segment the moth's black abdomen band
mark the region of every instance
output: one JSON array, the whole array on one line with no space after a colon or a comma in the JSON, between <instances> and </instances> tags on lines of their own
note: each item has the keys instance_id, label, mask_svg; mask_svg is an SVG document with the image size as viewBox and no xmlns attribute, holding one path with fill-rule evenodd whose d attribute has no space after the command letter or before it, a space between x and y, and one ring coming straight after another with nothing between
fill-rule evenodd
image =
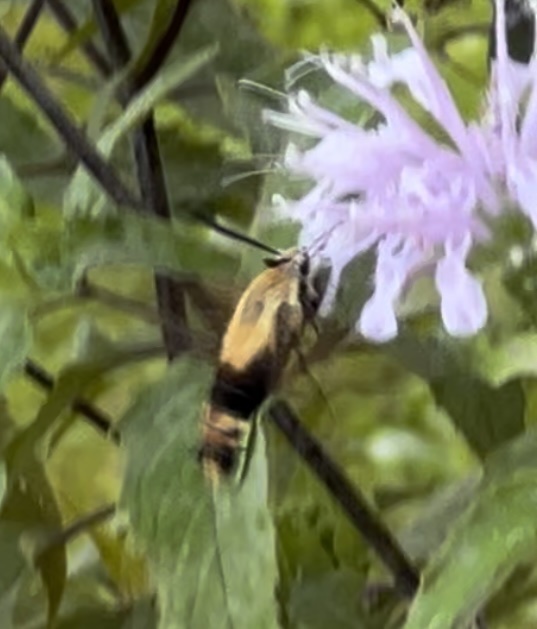
<instances>
[{"instance_id":1,"label":"moth's black abdomen band","mask_svg":"<svg viewBox=\"0 0 537 629\"><path fill-rule=\"evenodd\" d=\"M246 369L238 371L229 365L224 364L219 367L211 393L211 405L233 416L247 421L263 402L269 393L271 378L271 356L265 356L257 359L248 365Z\"/></svg>"},{"instance_id":2,"label":"moth's black abdomen band","mask_svg":"<svg viewBox=\"0 0 537 629\"><path fill-rule=\"evenodd\" d=\"M215 463L220 471L224 474L230 474L234 469L236 465L239 449L227 444L218 444L204 443L201 447L198 453L198 461L211 461Z\"/></svg>"}]
</instances>

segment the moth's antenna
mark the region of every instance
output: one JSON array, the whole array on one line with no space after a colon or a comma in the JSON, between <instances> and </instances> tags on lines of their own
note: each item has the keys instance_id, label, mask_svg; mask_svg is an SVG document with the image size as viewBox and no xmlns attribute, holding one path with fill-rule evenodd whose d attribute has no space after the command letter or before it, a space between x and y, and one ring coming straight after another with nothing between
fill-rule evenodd
<instances>
[{"instance_id":1,"label":"moth's antenna","mask_svg":"<svg viewBox=\"0 0 537 629\"><path fill-rule=\"evenodd\" d=\"M312 257L316 255L323 250L327 243L329 237L335 229L341 225L345 221L341 220L320 234L307 248L308 252Z\"/></svg>"},{"instance_id":2,"label":"moth's antenna","mask_svg":"<svg viewBox=\"0 0 537 629\"><path fill-rule=\"evenodd\" d=\"M215 218L200 211L192 211L191 215L201 222L213 229L215 231L233 239L242 242L259 249L277 256L281 255L280 251L272 247L261 242L254 238L218 223Z\"/></svg>"},{"instance_id":3,"label":"moth's antenna","mask_svg":"<svg viewBox=\"0 0 537 629\"><path fill-rule=\"evenodd\" d=\"M266 97L270 99L286 102L288 97L286 93L268 86L249 79L239 79L238 84L241 89L250 91Z\"/></svg>"},{"instance_id":4,"label":"moth's antenna","mask_svg":"<svg viewBox=\"0 0 537 629\"><path fill-rule=\"evenodd\" d=\"M233 184L253 176L258 176L270 174L278 171L275 167L269 168L253 170L221 178L223 187L226 187Z\"/></svg>"}]
</instances>

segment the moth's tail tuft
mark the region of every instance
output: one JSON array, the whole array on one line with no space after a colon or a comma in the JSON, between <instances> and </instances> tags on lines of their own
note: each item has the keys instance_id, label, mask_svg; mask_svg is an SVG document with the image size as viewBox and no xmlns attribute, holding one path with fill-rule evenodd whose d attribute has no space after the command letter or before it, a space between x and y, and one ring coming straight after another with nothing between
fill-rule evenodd
<instances>
[{"instance_id":1,"label":"moth's tail tuft","mask_svg":"<svg viewBox=\"0 0 537 629\"><path fill-rule=\"evenodd\" d=\"M202 444L198 453L198 459L201 463L206 477L213 482L223 477L228 477L232 475L236 468L242 448L242 440L248 423L208 406L204 409Z\"/></svg>"}]
</instances>

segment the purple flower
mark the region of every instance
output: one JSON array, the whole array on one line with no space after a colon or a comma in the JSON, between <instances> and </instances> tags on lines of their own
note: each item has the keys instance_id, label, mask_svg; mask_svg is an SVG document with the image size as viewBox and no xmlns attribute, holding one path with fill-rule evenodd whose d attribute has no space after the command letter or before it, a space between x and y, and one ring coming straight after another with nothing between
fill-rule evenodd
<instances>
[{"instance_id":1,"label":"purple flower","mask_svg":"<svg viewBox=\"0 0 537 629\"><path fill-rule=\"evenodd\" d=\"M324 52L307 60L324 69L334 81L381 114L382 122L367 130L316 104L304 90L289 97L289 113L266 112L266 118L274 124L313 138L313 145L305 151L290 143L285 156L285 166L291 171L315 181L309 193L297 201L278 200L282 211L302 224L300 244L305 246L324 236L324 254L332 263L332 281L322 307L325 311L332 306L342 268L358 254L375 245L377 254L373 293L362 311L356 327L365 337L382 343L397 335L396 305L406 288L422 271L433 272L444 326L453 337L472 335L485 325L488 314L486 300L480 280L466 268L467 258L474 244L490 239L489 222L500 212L506 195L516 202L537 228L537 90L532 90L521 124L518 120L522 96L532 84L535 67L515 63L507 55L503 0L496 0L497 59L492 69L486 112L480 121L465 123L442 77L438 73L413 25L402 9L394 8L392 17L403 24L412 46L390 56L385 38L379 34L372 37L373 56L367 63L359 55L335 55ZM390 92L395 83L406 85L414 100L432 116L448 137L450 142L438 142L417 123Z\"/></svg>"}]
</instances>

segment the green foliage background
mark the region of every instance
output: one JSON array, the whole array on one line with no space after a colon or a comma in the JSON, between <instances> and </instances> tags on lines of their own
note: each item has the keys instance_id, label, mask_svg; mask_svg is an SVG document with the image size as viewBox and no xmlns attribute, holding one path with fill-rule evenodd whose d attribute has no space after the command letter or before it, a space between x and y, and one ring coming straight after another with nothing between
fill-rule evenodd
<instances>
[{"instance_id":1,"label":"green foliage background","mask_svg":"<svg viewBox=\"0 0 537 629\"><path fill-rule=\"evenodd\" d=\"M371 261L367 256L347 268L336 312L321 324L320 338L306 338L308 364L323 393L293 364L281 393L385 522L423 577L416 599L406 602L390 589L376 596L393 579L340 507L269 420L262 422L245 482L215 491L206 488L196 461L200 409L210 384L216 346L234 297L261 266L261 255L186 218L188 210L199 207L279 248L293 242L292 228L267 226L270 194L289 185L280 174L241 176L251 171L270 171L285 138L260 123L261 108L275 105L268 91L242 89L239 78L282 90L284 71L302 50L323 46L367 51L369 34L383 28L388 3L353 0L239 0L195 0L173 51L155 78L124 111L113 98L121 79L145 64L177 4L169 0L114 0L134 54L128 70L104 80L83 52L90 41L104 49L89 0L70 0L67 5L79 24L71 35L59 26L50 7L44 8L24 52L56 98L134 191L137 187L130 142L134 129L153 110L175 219L170 225L116 205L77 161L29 95L9 77L0 94L0 431L0 627L117 628L286 627L299 629L390 628L425 629L469 626L479 612L494 629L537 625L537 495L535 261L530 252L514 267L504 252L513 243L528 244L527 227L505 224L497 250L479 258L491 304L491 323L477 338L464 343L445 337L426 290L410 303L400 338L382 347L346 337L369 290ZM406 4L466 117L479 114L487 77L487 34L492 14L487 0L416 1ZM194 349L167 366L155 298L154 271L171 273L182 284ZM81 395L111 417L123 440L119 447L71 409ZM0 3L0 25L13 36L28 6L27 1L5 0ZM55 386L48 393L29 376L28 357L54 375ZM86 516L119 501L115 517L91 525ZM357 113L356 105L318 85L319 96ZM402 45L400 34L388 33L394 45Z\"/></svg>"}]
</instances>

